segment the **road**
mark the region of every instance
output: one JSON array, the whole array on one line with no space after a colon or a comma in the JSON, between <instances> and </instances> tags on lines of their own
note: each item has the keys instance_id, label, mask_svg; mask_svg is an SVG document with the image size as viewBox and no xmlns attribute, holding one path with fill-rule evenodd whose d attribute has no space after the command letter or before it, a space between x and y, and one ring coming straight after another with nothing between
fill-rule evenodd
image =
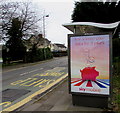
<instances>
[{"instance_id":1,"label":"road","mask_svg":"<svg viewBox=\"0 0 120 113\"><path fill-rule=\"evenodd\" d=\"M1 107L2 105L2 110L5 111L12 111L14 110L35 98L38 95L42 95L44 91L48 90L51 87L61 80L65 78L68 71L67 69L68 67L67 61L67 57L62 57L58 58L55 58L46 62L38 64L25 67L18 68L10 70L4 71L2 74L2 101L0 104Z\"/></svg>"}]
</instances>

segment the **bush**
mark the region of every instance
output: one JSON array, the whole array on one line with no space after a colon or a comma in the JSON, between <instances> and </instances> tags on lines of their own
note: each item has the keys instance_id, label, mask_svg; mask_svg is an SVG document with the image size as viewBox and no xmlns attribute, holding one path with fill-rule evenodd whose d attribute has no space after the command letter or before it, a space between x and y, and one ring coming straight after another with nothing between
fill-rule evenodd
<instances>
[{"instance_id":1,"label":"bush","mask_svg":"<svg viewBox=\"0 0 120 113\"><path fill-rule=\"evenodd\" d=\"M113 58L118 57L120 57L120 51L119 53L120 43L120 38L115 38L112 40L113 46Z\"/></svg>"},{"instance_id":2,"label":"bush","mask_svg":"<svg viewBox=\"0 0 120 113\"><path fill-rule=\"evenodd\" d=\"M30 50L32 51L27 52L26 55L26 62L35 62L44 60L53 58L52 52L51 52L49 48L43 48L37 49L37 48L33 46L34 47Z\"/></svg>"},{"instance_id":3,"label":"bush","mask_svg":"<svg viewBox=\"0 0 120 113\"><path fill-rule=\"evenodd\" d=\"M22 61L26 63L27 61L27 63L31 62L35 62L44 60L53 58L53 55L50 49L51 48L41 48L39 49L35 46L37 45L33 45L33 46L29 52L25 52L24 58L21 59L12 59L12 58L9 53L9 51L8 53L6 48L4 48L2 49L2 53L3 63L6 64L10 64L10 60L12 62L14 60L14 61L17 60L24 60Z\"/></svg>"},{"instance_id":4,"label":"bush","mask_svg":"<svg viewBox=\"0 0 120 113\"><path fill-rule=\"evenodd\" d=\"M46 58L46 59L50 59L53 58L53 55L50 49L51 48L45 48Z\"/></svg>"},{"instance_id":5,"label":"bush","mask_svg":"<svg viewBox=\"0 0 120 113\"><path fill-rule=\"evenodd\" d=\"M58 57L67 56L67 51L56 51L52 52L54 57Z\"/></svg>"}]
</instances>

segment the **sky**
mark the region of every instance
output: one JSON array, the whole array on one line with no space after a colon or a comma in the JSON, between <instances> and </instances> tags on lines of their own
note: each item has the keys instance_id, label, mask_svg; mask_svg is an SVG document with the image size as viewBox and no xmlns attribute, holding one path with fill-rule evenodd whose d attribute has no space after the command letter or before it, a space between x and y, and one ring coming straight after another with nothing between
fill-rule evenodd
<instances>
[{"instance_id":1,"label":"sky","mask_svg":"<svg viewBox=\"0 0 120 113\"><path fill-rule=\"evenodd\" d=\"M40 8L44 9L45 13L45 15L49 15L49 17L45 17L45 34L46 38L52 42L53 43L58 43L65 44L67 47L67 34L71 34L72 32L69 31L69 30L62 26L62 25L66 23L70 23L72 22L71 17L74 7L74 1L71 0L67 1L64 0L64 1L61 0L60 2L54 1L49 2L45 1L43 2L42 0L41 2L35 1L32 3L36 4L36 7L40 7Z\"/></svg>"}]
</instances>

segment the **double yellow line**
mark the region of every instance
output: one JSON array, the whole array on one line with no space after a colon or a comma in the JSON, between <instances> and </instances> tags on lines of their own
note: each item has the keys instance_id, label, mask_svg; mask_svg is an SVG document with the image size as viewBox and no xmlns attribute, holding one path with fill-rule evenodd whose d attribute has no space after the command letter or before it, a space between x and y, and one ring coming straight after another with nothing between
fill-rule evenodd
<instances>
[{"instance_id":1,"label":"double yellow line","mask_svg":"<svg viewBox=\"0 0 120 113\"><path fill-rule=\"evenodd\" d=\"M65 79L68 75L69 74L65 74L65 75L58 79L54 82L44 88L41 89L31 95L26 98L11 106L1 111L0 112L7 111L13 111L18 108L30 101L31 101L33 97L38 96L36 95L40 94L44 92L56 84Z\"/></svg>"}]
</instances>

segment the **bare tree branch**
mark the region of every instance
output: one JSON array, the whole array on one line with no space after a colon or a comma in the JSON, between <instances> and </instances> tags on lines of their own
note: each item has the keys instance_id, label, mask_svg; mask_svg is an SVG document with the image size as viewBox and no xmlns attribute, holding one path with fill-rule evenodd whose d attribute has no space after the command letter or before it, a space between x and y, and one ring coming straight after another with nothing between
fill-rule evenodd
<instances>
[{"instance_id":1,"label":"bare tree branch","mask_svg":"<svg viewBox=\"0 0 120 113\"><path fill-rule=\"evenodd\" d=\"M23 3L19 2L5 2L0 5L0 9L2 13L0 13L0 22L1 20L2 24L0 24L0 29L2 32L1 37L2 35L2 39L6 40L6 39L10 37L7 34L8 31L11 26L11 22L13 18L19 18L19 19L21 22L21 28L20 30L22 33L21 39L22 38L24 37L25 38L24 36L26 36L35 31L39 28L39 26L41 27L42 25L39 25L38 27L37 23L42 20L42 17L39 17L36 13L32 8L32 3L28 2Z\"/></svg>"}]
</instances>

